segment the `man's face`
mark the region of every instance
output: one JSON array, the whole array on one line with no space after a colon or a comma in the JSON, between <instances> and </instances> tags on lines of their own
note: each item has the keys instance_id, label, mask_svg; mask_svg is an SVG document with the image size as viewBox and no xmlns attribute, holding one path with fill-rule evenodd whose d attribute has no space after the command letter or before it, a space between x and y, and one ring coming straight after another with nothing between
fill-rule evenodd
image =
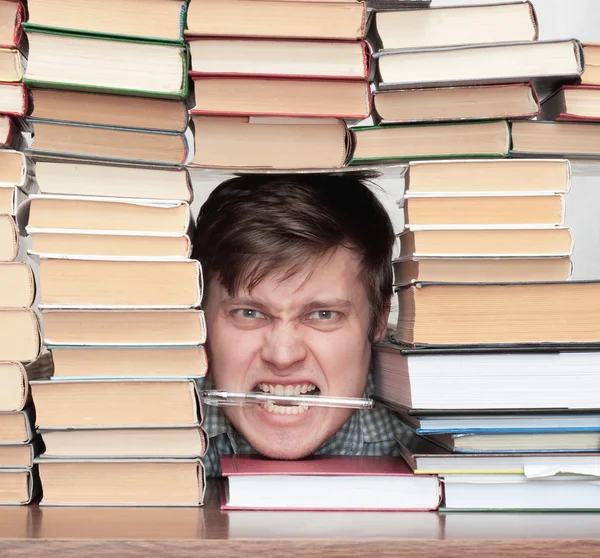
<instances>
[{"instance_id":1,"label":"man's face","mask_svg":"<svg viewBox=\"0 0 600 558\"><path fill-rule=\"evenodd\" d=\"M218 389L240 392L267 391L283 394L313 394L360 397L365 387L371 351L369 338L370 314L366 288L359 276L359 262L347 249L339 249L283 282L277 273L267 276L250 292L243 289L231 297L216 278L211 279L208 288L206 314L210 353L210 370ZM256 451L271 458L296 459L311 454L337 431L351 416L353 410L299 406L287 407L270 404L225 408L226 416Z\"/></svg>"}]
</instances>

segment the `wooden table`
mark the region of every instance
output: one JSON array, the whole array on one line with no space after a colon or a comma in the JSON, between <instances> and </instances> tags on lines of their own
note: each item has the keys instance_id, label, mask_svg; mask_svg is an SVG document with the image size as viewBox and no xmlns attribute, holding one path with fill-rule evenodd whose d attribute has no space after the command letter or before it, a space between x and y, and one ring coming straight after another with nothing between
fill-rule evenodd
<instances>
[{"instance_id":1,"label":"wooden table","mask_svg":"<svg viewBox=\"0 0 600 558\"><path fill-rule=\"evenodd\" d=\"M268 557L295 558L323 556L344 558L425 557L442 556L447 558L516 556L543 557L600 557L600 513L539 513L321 512L220 512L214 483L210 483L204 508L69 508L29 506L25 507L0 507L0 558L57 556L116 557L176 556L181 557Z\"/></svg>"}]
</instances>

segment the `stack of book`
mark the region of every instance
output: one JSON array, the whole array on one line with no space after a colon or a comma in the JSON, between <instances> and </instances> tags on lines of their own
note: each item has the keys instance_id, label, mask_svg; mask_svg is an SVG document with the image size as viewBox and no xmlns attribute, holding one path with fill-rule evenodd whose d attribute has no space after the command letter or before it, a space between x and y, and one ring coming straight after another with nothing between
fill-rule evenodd
<instances>
[{"instance_id":1,"label":"stack of book","mask_svg":"<svg viewBox=\"0 0 600 558\"><path fill-rule=\"evenodd\" d=\"M188 157L187 51L183 38L186 1L156 0L148 10L130 2L61 2L51 7L44 1L31 0L26 27L30 48L26 79L34 104L29 120L33 135L29 151L35 160L37 192L19 207L18 222L31 239L30 254L39 260L39 306L43 319L43 343L50 351L41 358L50 361L50 378L30 383L37 412L36 425L46 447L37 462L43 489L42 504L84 505L199 505L204 497L204 475L201 458L207 448L195 380L207 370L204 317L199 309L204 288L199 263L189 259L192 192L188 172L180 166Z\"/></svg>"}]
</instances>

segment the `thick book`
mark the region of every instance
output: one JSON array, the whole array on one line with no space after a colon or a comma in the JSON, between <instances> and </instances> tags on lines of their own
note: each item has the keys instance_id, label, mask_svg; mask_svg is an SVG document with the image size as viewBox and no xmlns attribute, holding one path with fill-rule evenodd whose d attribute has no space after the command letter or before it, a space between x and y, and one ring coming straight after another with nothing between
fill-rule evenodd
<instances>
[{"instance_id":1,"label":"thick book","mask_svg":"<svg viewBox=\"0 0 600 558\"><path fill-rule=\"evenodd\" d=\"M36 313L30 309L0 309L0 361L11 361L30 362L36 359L39 355L41 344L38 319Z\"/></svg>"},{"instance_id":2,"label":"thick book","mask_svg":"<svg viewBox=\"0 0 600 558\"><path fill-rule=\"evenodd\" d=\"M558 90L544 101L540 118L542 120L567 121L582 121L595 122L600 121L600 86L579 85L575 86L569 86L565 85Z\"/></svg>"},{"instance_id":3,"label":"thick book","mask_svg":"<svg viewBox=\"0 0 600 558\"><path fill-rule=\"evenodd\" d=\"M156 43L150 41L69 34L26 25L27 36L29 43L29 52L24 81L28 86L111 92L134 95L181 98L185 98L188 90L188 55L185 45Z\"/></svg>"},{"instance_id":4,"label":"thick book","mask_svg":"<svg viewBox=\"0 0 600 558\"><path fill-rule=\"evenodd\" d=\"M333 79L368 79L370 72L371 51L366 41L325 41L262 38L220 37L196 37L189 40L191 76L215 75L234 76L260 76Z\"/></svg>"},{"instance_id":5,"label":"thick book","mask_svg":"<svg viewBox=\"0 0 600 558\"><path fill-rule=\"evenodd\" d=\"M184 132L188 123L188 112L184 100L149 98L136 96L118 95L56 89L36 89L31 89L32 110L30 115L33 119L69 123L173 132Z\"/></svg>"},{"instance_id":6,"label":"thick book","mask_svg":"<svg viewBox=\"0 0 600 558\"><path fill-rule=\"evenodd\" d=\"M457 258L504 257L551 257L568 256L573 253L574 239L570 227L542 226L522 228L516 227L459 227L420 228L406 229L398 235L400 240L400 257L453 257Z\"/></svg>"},{"instance_id":7,"label":"thick book","mask_svg":"<svg viewBox=\"0 0 600 558\"><path fill-rule=\"evenodd\" d=\"M0 308L5 309L21 309L30 308L33 303L36 292L36 286L32 269L28 262L0 262Z\"/></svg>"},{"instance_id":8,"label":"thick book","mask_svg":"<svg viewBox=\"0 0 600 558\"><path fill-rule=\"evenodd\" d=\"M45 309L57 308L140 309L156 309L195 308L200 306L203 293L203 278L200 263L196 260L179 260L174 261L43 258L39 262L39 281L41 293L38 307Z\"/></svg>"},{"instance_id":9,"label":"thick book","mask_svg":"<svg viewBox=\"0 0 600 558\"><path fill-rule=\"evenodd\" d=\"M487 85L454 87L439 87L420 89L405 89L382 91L376 91L373 96L374 111L380 124L466 120L477 120L531 118L537 116L540 111L540 105L534 86L529 83L515 84Z\"/></svg>"},{"instance_id":10,"label":"thick book","mask_svg":"<svg viewBox=\"0 0 600 558\"><path fill-rule=\"evenodd\" d=\"M523 42L506 44L490 44L415 50L391 50L381 51L374 54L377 66L376 88L382 90L424 86L428 87L450 85L467 85L491 83L519 83L531 81L536 82L536 86L544 92L556 83L576 79L583 71L583 57L581 45L576 39L568 40Z\"/></svg>"},{"instance_id":11,"label":"thick book","mask_svg":"<svg viewBox=\"0 0 600 558\"><path fill-rule=\"evenodd\" d=\"M41 453L43 446L41 441L41 437L37 436L28 444L0 444L0 469L20 469L33 467L34 458Z\"/></svg>"},{"instance_id":12,"label":"thick book","mask_svg":"<svg viewBox=\"0 0 600 558\"><path fill-rule=\"evenodd\" d=\"M168 458L187 459L200 458L205 454L208 442L206 434L200 427L162 427L158 428L132 428L76 430L42 430L41 434L43 438L45 449L43 454L45 459L84 459L88 460L133 458L146 459Z\"/></svg>"},{"instance_id":13,"label":"thick book","mask_svg":"<svg viewBox=\"0 0 600 558\"><path fill-rule=\"evenodd\" d=\"M0 413L0 445L22 445L27 444L32 441L35 435L35 411L33 405L29 405L20 411L9 413Z\"/></svg>"},{"instance_id":14,"label":"thick book","mask_svg":"<svg viewBox=\"0 0 600 558\"><path fill-rule=\"evenodd\" d=\"M190 3L187 13L186 36L226 36L352 40L364 38L367 26L367 9L365 3L354 0L323 2L317 2L309 0L292 2L272 0L196 0Z\"/></svg>"},{"instance_id":15,"label":"thick book","mask_svg":"<svg viewBox=\"0 0 600 558\"><path fill-rule=\"evenodd\" d=\"M45 310L42 312L44 323L44 344L51 346L97 346L120 347L153 346L194 346L203 345L206 341L206 326L203 312L198 310Z\"/></svg>"},{"instance_id":16,"label":"thick book","mask_svg":"<svg viewBox=\"0 0 600 558\"><path fill-rule=\"evenodd\" d=\"M89 163L61 161L36 161L35 166L36 183L40 194L50 194L120 198L138 198L150 200L163 200L182 201L190 203L193 201L193 191L188 171L184 168L149 166L144 167L117 165L113 163Z\"/></svg>"},{"instance_id":17,"label":"thick book","mask_svg":"<svg viewBox=\"0 0 600 558\"><path fill-rule=\"evenodd\" d=\"M418 415L420 411L433 410L448 412L460 409L483 412L491 411L552 409L556 411L566 409L600 409L599 380L593 373L600 349L581 351L518 351L512 350L475 352L466 350L449 353L425 351L421 353L411 353L391 344L380 344L375 346L375 395L380 399L410 410L412 415Z\"/></svg>"},{"instance_id":18,"label":"thick book","mask_svg":"<svg viewBox=\"0 0 600 558\"><path fill-rule=\"evenodd\" d=\"M582 43L585 62L585 69L581 76L581 83L585 85L600 85L600 43L594 43L587 42Z\"/></svg>"},{"instance_id":19,"label":"thick book","mask_svg":"<svg viewBox=\"0 0 600 558\"><path fill-rule=\"evenodd\" d=\"M98 380L92 379L61 381L49 380L36 380L31 382L31 389L36 411L36 426L40 429L139 428L188 426L199 426L203 420L195 381L186 379L163 379L127 380Z\"/></svg>"},{"instance_id":20,"label":"thick book","mask_svg":"<svg viewBox=\"0 0 600 558\"><path fill-rule=\"evenodd\" d=\"M565 200L563 194L527 193L514 193L496 194L492 192L483 194L471 193L432 195L413 195L407 192L402 201L406 228L431 226L436 227L449 225L454 226L481 225L490 226L513 225L562 225L565 217Z\"/></svg>"},{"instance_id":21,"label":"thick book","mask_svg":"<svg viewBox=\"0 0 600 558\"><path fill-rule=\"evenodd\" d=\"M119 0L102 0L88 1L83 4L77 0L61 0L50 3L44 0L28 0L28 24L44 28L59 30L72 33L84 33L115 36L129 38L144 38L159 41L182 41L185 22L186 0L151 0L150 2L142 0L123 2Z\"/></svg>"},{"instance_id":22,"label":"thick book","mask_svg":"<svg viewBox=\"0 0 600 558\"><path fill-rule=\"evenodd\" d=\"M511 124L512 145L511 154L528 156L534 154L554 156L563 156L587 158L597 158L600 154L600 127L597 123L577 122L522 121L516 121Z\"/></svg>"},{"instance_id":23,"label":"thick book","mask_svg":"<svg viewBox=\"0 0 600 558\"><path fill-rule=\"evenodd\" d=\"M92 378L112 379L160 377L203 378L208 370L208 358L205 348L201 346L177 347L160 346L136 347L98 347L56 346L50 348L52 356L52 377L56 380Z\"/></svg>"},{"instance_id":24,"label":"thick book","mask_svg":"<svg viewBox=\"0 0 600 558\"><path fill-rule=\"evenodd\" d=\"M42 483L45 487L40 505L76 506L198 506L203 504L205 485L205 476L202 461L195 459L190 460L158 459L149 460L133 459L109 459L92 461L82 460L47 460L40 457L37 461Z\"/></svg>"},{"instance_id":25,"label":"thick book","mask_svg":"<svg viewBox=\"0 0 600 558\"><path fill-rule=\"evenodd\" d=\"M508 155L510 147L510 130L506 121L488 121L449 123L395 125L391 126L364 126L356 127L351 130L354 141L352 163L359 163L371 161L426 159L453 157L489 157L493 156L502 157Z\"/></svg>"},{"instance_id":26,"label":"thick book","mask_svg":"<svg viewBox=\"0 0 600 558\"><path fill-rule=\"evenodd\" d=\"M400 309L396 334L399 342L409 345L429 346L499 344L503 345L540 344L600 343L600 324L596 318L600 309L600 281L569 281L565 282L515 283L434 283L420 282L397 290Z\"/></svg>"},{"instance_id":27,"label":"thick book","mask_svg":"<svg viewBox=\"0 0 600 558\"><path fill-rule=\"evenodd\" d=\"M5 262L10 262L14 260L18 257L20 248L19 235L16 224L13 217L9 214L0 214L0 261Z\"/></svg>"},{"instance_id":28,"label":"thick book","mask_svg":"<svg viewBox=\"0 0 600 558\"><path fill-rule=\"evenodd\" d=\"M29 107L29 96L25 85L21 83L0 83L0 113L7 114L20 117L24 117L28 113Z\"/></svg>"},{"instance_id":29,"label":"thick book","mask_svg":"<svg viewBox=\"0 0 600 558\"><path fill-rule=\"evenodd\" d=\"M180 165L186 161L189 152L188 138L191 134L151 130L90 125L75 123L58 122L28 118L27 121L33 132L32 142L27 149L28 153L36 156L45 155L66 158L87 158L91 159L146 163Z\"/></svg>"},{"instance_id":30,"label":"thick book","mask_svg":"<svg viewBox=\"0 0 600 558\"><path fill-rule=\"evenodd\" d=\"M24 4L19 1L9 0L0 0L0 22L3 22L0 26L0 47L11 48L20 46L22 38L22 29L21 24L26 18L26 12Z\"/></svg>"},{"instance_id":31,"label":"thick book","mask_svg":"<svg viewBox=\"0 0 600 558\"><path fill-rule=\"evenodd\" d=\"M351 149L351 139L346 124L341 119L295 118L274 119L257 117L198 116L193 117L195 144L195 156L189 166L232 168L263 169L304 169L325 168L329 169L343 167L348 161Z\"/></svg>"},{"instance_id":32,"label":"thick book","mask_svg":"<svg viewBox=\"0 0 600 558\"><path fill-rule=\"evenodd\" d=\"M27 159L23 152L15 150L2 149L0 152L0 186L7 185L14 185L19 187L25 193L29 193L33 188L33 171L31 161Z\"/></svg>"},{"instance_id":33,"label":"thick book","mask_svg":"<svg viewBox=\"0 0 600 558\"><path fill-rule=\"evenodd\" d=\"M0 214L15 216L18 207L27 197L26 193L14 185L2 184L0 181ZM2 161L2 150L0 150L0 165ZM0 174L2 174L2 170L0 170Z\"/></svg>"},{"instance_id":34,"label":"thick book","mask_svg":"<svg viewBox=\"0 0 600 558\"><path fill-rule=\"evenodd\" d=\"M442 494L439 480L433 476L415 476L399 457L347 456L315 456L295 461L276 461L255 456L233 455L222 455L221 460L222 474L227 479L221 509L334 510L435 510L441 502Z\"/></svg>"},{"instance_id":35,"label":"thick book","mask_svg":"<svg viewBox=\"0 0 600 558\"><path fill-rule=\"evenodd\" d=\"M281 116L296 117L341 118L361 120L367 118L371 112L371 97L369 81L316 79L312 80L297 78L218 76L197 76L193 78L196 102L191 115L213 114L220 115Z\"/></svg>"},{"instance_id":36,"label":"thick book","mask_svg":"<svg viewBox=\"0 0 600 558\"><path fill-rule=\"evenodd\" d=\"M9 469L0 469L0 505L24 505L29 504L40 491L40 487L39 478L37 472L37 467L31 468Z\"/></svg>"},{"instance_id":37,"label":"thick book","mask_svg":"<svg viewBox=\"0 0 600 558\"><path fill-rule=\"evenodd\" d=\"M22 150L26 143L22 134L23 127L24 129L23 121L12 116L0 114L0 148L12 150Z\"/></svg>"},{"instance_id":38,"label":"thick book","mask_svg":"<svg viewBox=\"0 0 600 558\"><path fill-rule=\"evenodd\" d=\"M23 78L24 66L24 58L20 51L14 48L4 48L0 47L0 82L6 82L10 83L17 82L21 82Z\"/></svg>"}]
</instances>

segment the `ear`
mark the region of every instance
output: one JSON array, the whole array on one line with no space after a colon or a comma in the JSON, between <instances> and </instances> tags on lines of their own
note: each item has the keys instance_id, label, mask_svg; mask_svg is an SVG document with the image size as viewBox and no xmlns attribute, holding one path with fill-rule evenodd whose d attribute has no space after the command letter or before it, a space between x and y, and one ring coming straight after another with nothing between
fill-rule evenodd
<instances>
[{"instance_id":1,"label":"ear","mask_svg":"<svg viewBox=\"0 0 600 558\"><path fill-rule=\"evenodd\" d=\"M376 325L374 334L373 339L373 343L377 343L383 340L385 336L391 307L391 298L388 298L385 302L384 308L382 312L378 322Z\"/></svg>"}]
</instances>

